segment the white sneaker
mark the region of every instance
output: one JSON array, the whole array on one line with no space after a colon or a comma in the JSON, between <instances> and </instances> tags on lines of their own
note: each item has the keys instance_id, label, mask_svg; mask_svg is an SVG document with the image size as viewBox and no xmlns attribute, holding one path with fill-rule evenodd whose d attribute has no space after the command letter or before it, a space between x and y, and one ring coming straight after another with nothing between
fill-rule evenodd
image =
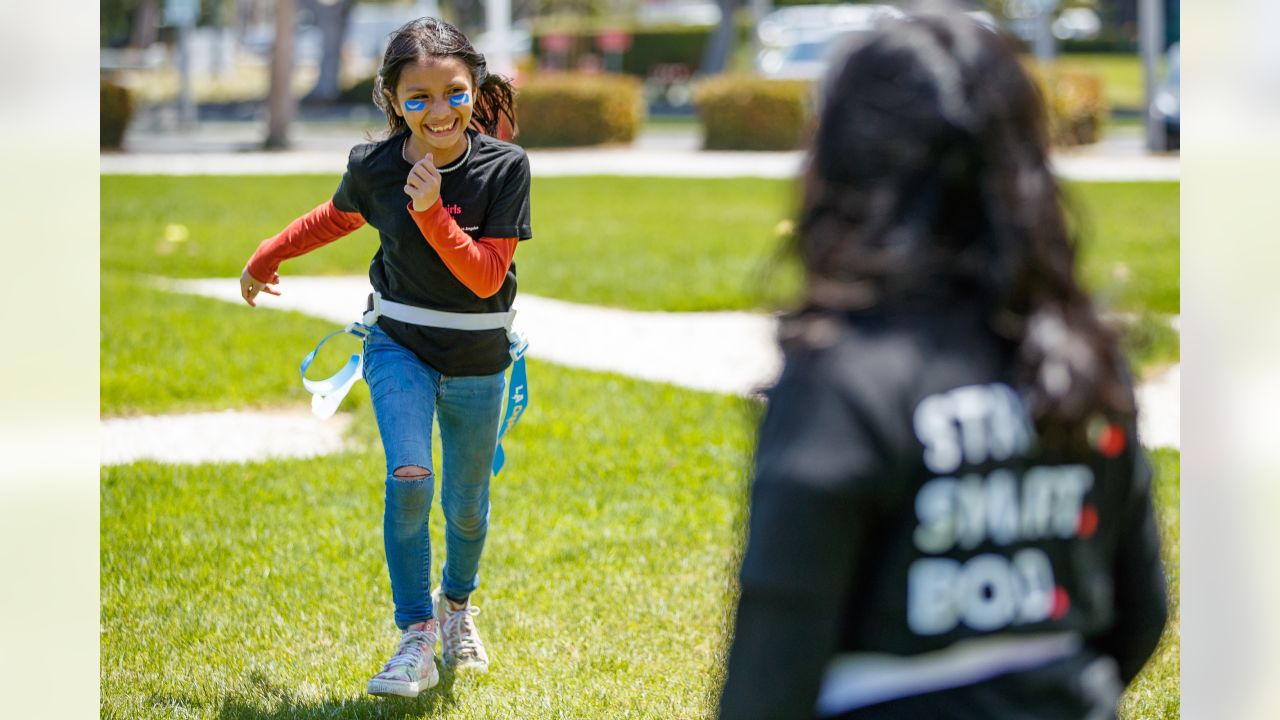
<instances>
[{"instance_id":1,"label":"white sneaker","mask_svg":"<svg viewBox=\"0 0 1280 720\"><path fill-rule=\"evenodd\" d=\"M437 637L435 620L429 620L411 625L404 631L396 651L380 672L369 680L367 691L372 695L387 696L416 697L420 691L433 687L439 682L439 673L435 662L434 653Z\"/></svg>"},{"instance_id":2,"label":"white sneaker","mask_svg":"<svg viewBox=\"0 0 1280 720\"><path fill-rule=\"evenodd\" d=\"M489 663L488 656L474 623L474 618L481 610L468 602L464 607L455 608L438 586L432 593L435 618L440 622L442 645L442 659L446 667L459 671L487 672Z\"/></svg>"}]
</instances>

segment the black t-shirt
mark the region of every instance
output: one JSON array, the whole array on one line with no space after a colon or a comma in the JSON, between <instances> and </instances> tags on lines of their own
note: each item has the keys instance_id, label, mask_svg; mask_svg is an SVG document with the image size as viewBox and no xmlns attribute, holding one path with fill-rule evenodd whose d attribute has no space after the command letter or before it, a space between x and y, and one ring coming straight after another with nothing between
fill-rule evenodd
<instances>
[{"instance_id":1,"label":"black t-shirt","mask_svg":"<svg viewBox=\"0 0 1280 720\"><path fill-rule=\"evenodd\" d=\"M1150 493L1150 472L1131 426L1124 429L1124 443L1070 457L1051 457L1039 447L1021 398L1007 383L1013 350L989 331L976 308L958 307L893 317L827 318L808 329L813 341L787 346L784 371L771 392L757 447L747 546L741 572L742 593L720 714L725 719L830 717L1067 718L1109 716L1122 685L1132 679L1155 647L1167 614Z\"/></svg>"},{"instance_id":2,"label":"black t-shirt","mask_svg":"<svg viewBox=\"0 0 1280 720\"><path fill-rule=\"evenodd\" d=\"M412 165L401 155L405 132L387 139L354 147L350 153L348 167L332 200L337 210L357 212L380 233L380 247L370 263L370 284L388 301L455 313L501 313L511 308L517 289L516 266L513 261L499 291L489 298L480 298L453 275L416 225L407 208L409 199L402 189ZM441 201L462 230L475 239L482 237L527 239L532 237L530 222L530 173L527 157L520 147L468 129L472 150L453 163L442 168ZM443 374L459 376L494 374L511 364L505 330L467 331L417 326L382 317L377 324L395 340L413 351L426 363Z\"/></svg>"}]
</instances>

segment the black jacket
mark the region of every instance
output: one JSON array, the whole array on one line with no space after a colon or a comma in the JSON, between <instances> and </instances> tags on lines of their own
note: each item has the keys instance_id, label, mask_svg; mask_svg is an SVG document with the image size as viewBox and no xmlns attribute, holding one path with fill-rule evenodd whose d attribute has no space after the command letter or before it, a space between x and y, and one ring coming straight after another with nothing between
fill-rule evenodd
<instances>
[{"instance_id":1,"label":"black jacket","mask_svg":"<svg viewBox=\"0 0 1280 720\"><path fill-rule=\"evenodd\" d=\"M1092 449L1055 457L1040 448L1020 397L1008 384L1012 349L989 331L976 309L960 307L944 312L824 319L809 327L806 341L786 348L785 368L771 395L759 436L740 601L719 716L731 720L763 718L1065 718L1112 717L1118 696L1154 650L1168 615L1150 494L1150 471L1132 427L1096 427Z\"/></svg>"}]
</instances>

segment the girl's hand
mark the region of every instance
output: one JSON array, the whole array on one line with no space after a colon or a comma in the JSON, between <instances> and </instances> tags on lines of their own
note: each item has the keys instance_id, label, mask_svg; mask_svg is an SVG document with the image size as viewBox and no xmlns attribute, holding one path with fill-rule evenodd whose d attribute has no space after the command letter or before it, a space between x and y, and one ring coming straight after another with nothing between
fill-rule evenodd
<instances>
[{"instance_id":1,"label":"girl's hand","mask_svg":"<svg viewBox=\"0 0 1280 720\"><path fill-rule=\"evenodd\" d=\"M250 275L246 268L240 278L241 297L252 307L256 307L255 299L259 292L265 292L269 294L278 296L282 294L270 286L257 280Z\"/></svg>"},{"instance_id":2,"label":"girl's hand","mask_svg":"<svg viewBox=\"0 0 1280 720\"><path fill-rule=\"evenodd\" d=\"M404 192L412 199L413 211L422 212L430 208L439 197L441 181L441 175L434 165L432 153L427 153L420 161L413 166L407 178Z\"/></svg>"}]
</instances>

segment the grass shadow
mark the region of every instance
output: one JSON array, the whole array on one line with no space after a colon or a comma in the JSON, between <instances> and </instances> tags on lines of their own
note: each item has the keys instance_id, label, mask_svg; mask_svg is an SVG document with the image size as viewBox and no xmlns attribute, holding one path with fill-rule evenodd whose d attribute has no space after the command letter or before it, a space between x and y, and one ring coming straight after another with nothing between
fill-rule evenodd
<instances>
[{"instance_id":1,"label":"grass shadow","mask_svg":"<svg viewBox=\"0 0 1280 720\"><path fill-rule=\"evenodd\" d=\"M263 673L255 671L248 678L249 687L231 697L225 698L218 704L217 717L222 720L299 720L345 718L379 720L404 720L415 718L447 716L448 710L457 706L453 691L455 673L441 671L439 683L435 687L420 694L417 698L377 697L367 695L356 697L300 698L293 691L270 682ZM189 708L204 704L192 698L152 697L153 706Z\"/></svg>"}]
</instances>

